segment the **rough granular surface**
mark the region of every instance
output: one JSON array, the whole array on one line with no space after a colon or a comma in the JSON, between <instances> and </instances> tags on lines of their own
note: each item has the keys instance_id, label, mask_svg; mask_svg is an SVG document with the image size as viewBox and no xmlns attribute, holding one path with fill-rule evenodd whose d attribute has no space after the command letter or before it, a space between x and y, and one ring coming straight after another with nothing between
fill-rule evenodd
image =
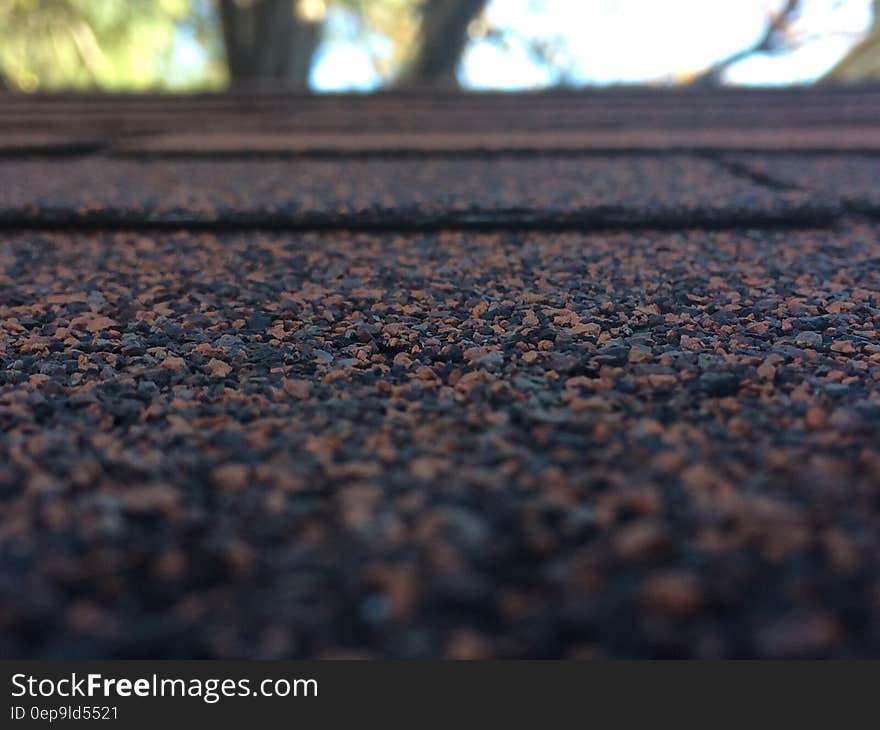
<instances>
[{"instance_id":1,"label":"rough granular surface","mask_svg":"<svg viewBox=\"0 0 880 730\"><path fill-rule=\"evenodd\" d=\"M826 199L837 199L859 212L874 216L880 215L880 155L851 154L847 155L818 154L805 156L794 156L784 155L764 157L753 155L733 156L732 160L763 177L780 182L785 188L799 187L812 190Z\"/></svg>"},{"instance_id":2,"label":"rough granular surface","mask_svg":"<svg viewBox=\"0 0 880 730\"><path fill-rule=\"evenodd\" d=\"M546 233L532 232L350 233L38 232L0 233L0 654L12 657L711 657L880 657L880 267L880 228L851 221L834 230Z\"/></svg>"},{"instance_id":3,"label":"rough granular surface","mask_svg":"<svg viewBox=\"0 0 880 730\"><path fill-rule=\"evenodd\" d=\"M0 221L48 223L60 222L208 224L212 223L322 225L367 224L378 225L502 222L557 224L575 217L592 224L655 223L683 225L719 221L729 224L745 219L790 219L792 215L829 217L835 208L815 199L811 193L798 190L773 190L732 174L711 161L684 155L627 157L540 155L524 158L505 156L472 159L451 157L340 159L131 160L106 158L0 160L0 178L14 180L16 184L0 188Z\"/></svg>"}]
</instances>

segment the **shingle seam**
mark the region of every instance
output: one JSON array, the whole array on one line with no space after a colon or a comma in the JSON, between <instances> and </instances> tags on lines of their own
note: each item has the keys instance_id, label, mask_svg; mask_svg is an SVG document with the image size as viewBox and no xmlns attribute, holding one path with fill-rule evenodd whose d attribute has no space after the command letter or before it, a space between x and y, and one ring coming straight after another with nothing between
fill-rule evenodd
<instances>
[{"instance_id":1,"label":"shingle seam","mask_svg":"<svg viewBox=\"0 0 880 730\"><path fill-rule=\"evenodd\" d=\"M8 159L35 158L33 159L62 157L66 158L75 157L86 157L102 153L109 146L104 142L63 142L35 145L24 144L20 145L11 145L0 143L0 159Z\"/></svg>"},{"instance_id":2,"label":"shingle seam","mask_svg":"<svg viewBox=\"0 0 880 730\"><path fill-rule=\"evenodd\" d=\"M874 203L868 200L862 198L847 196L841 196L841 203L851 216L861 216L873 219L880 219L880 204Z\"/></svg>"},{"instance_id":3,"label":"shingle seam","mask_svg":"<svg viewBox=\"0 0 880 730\"><path fill-rule=\"evenodd\" d=\"M297 216L253 214L225 215L212 219L186 215L158 217L128 215L123 212L82 215L45 211L33 216L23 215L18 211L0 211L0 229L103 230L177 230L232 231L246 230L315 231L357 230L362 231L412 232L446 230L520 230L543 231L630 230L683 230L687 229L726 230L765 228L808 229L833 226L841 222L843 210L839 205L810 205L779 211L742 211L734 209L641 214L637 211L611 208L578 212L557 212L518 210L473 211L458 213L419 215L396 211L376 212L369 215L309 215Z\"/></svg>"},{"instance_id":4,"label":"shingle seam","mask_svg":"<svg viewBox=\"0 0 880 730\"><path fill-rule=\"evenodd\" d=\"M689 145L655 148L634 146L630 147L518 147L443 149L400 149L391 147L357 150L346 148L318 147L311 149L287 150L283 149L265 150L240 149L215 151L185 150L136 150L108 148L101 150L109 159L146 160L190 160L223 162L231 160L304 159L386 158L407 159L449 158L486 159L501 157L527 158L558 155L583 157L658 157L691 155L716 160L726 154L757 154L776 156L796 154L806 156L830 154L869 156L880 156L880 150L873 148L839 150L832 147L823 148L819 147L807 150L782 148L769 150L761 147L737 146L708 147Z\"/></svg>"},{"instance_id":5,"label":"shingle seam","mask_svg":"<svg viewBox=\"0 0 880 730\"><path fill-rule=\"evenodd\" d=\"M880 217L880 203L863 196L842 191L834 193L813 184L799 185L785 178L770 174L757 168L748 160L738 160L722 156L716 160L727 172L758 184L765 184L777 191L801 191L823 196L828 199L834 199L848 218L866 218L874 220ZM833 153L835 157L862 157L867 156L862 154L857 155L849 154ZM729 155L738 154L730 151Z\"/></svg>"},{"instance_id":6,"label":"shingle seam","mask_svg":"<svg viewBox=\"0 0 880 730\"><path fill-rule=\"evenodd\" d=\"M771 190L788 192L792 191L811 192L809 188L804 188L793 183L757 170L745 163L730 159L718 154L706 153L696 155L715 164L725 172L739 178Z\"/></svg>"},{"instance_id":7,"label":"shingle seam","mask_svg":"<svg viewBox=\"0 0 880 730\"><path fill-rule=\"evenodd\" d=\"M689 145L658 147L580 147L576 146L437 149L416 149L387 147L358 150L347 148L319 147L308 149L279 149L257 150L253 149L209 150L140 150L115 147L112 141L88 143L65 143L35 146L0 145L0 159L40 159L90 157L125 160L190 160L202 162L255 161L278 159L354 159L377 158L412 159L492 159L500 157L531 158L562 155L585 158L668 157L688 155L717 162L738 176L764 184L768 183L775 189L799 189L769 176L754 175L740 164L724 160L725 155L758 154L768 157L797 156L810 157L832 154L847 157L880 157L880 148L849 148L843 150L831 147L817 147L809 149L767 148L744 146L709 146Z\"/></svg>"}]
</instances>

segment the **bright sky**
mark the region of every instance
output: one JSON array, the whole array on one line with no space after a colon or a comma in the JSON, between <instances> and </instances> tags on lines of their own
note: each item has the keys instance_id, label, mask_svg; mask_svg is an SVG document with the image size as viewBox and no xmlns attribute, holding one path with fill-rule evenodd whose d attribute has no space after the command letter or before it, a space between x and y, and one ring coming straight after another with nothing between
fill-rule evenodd
<instances>
[{"instance_id":1,"label":"bright sky","mask_svg":"<svg viewBox=\"0 0 880 730\"><path fill-rule=\"evenodd\" d=\"M521 38L557 38L563 41L571 60L573 83L590 84L669 82L677 76L709 67L712 63L754 43L764 31L768 13L782 6L784 0L492 0L487 9L490 24L512 28ZM814 80L832 67L862 36L871 23L870 0L805 0L804 9L794 29L801 42L795 51L778 56L754 56L728 69L727 83L753 85L802 83ZM554 83L553 74L533 61L521 43L505 50L488 41L471 42L461 65L460 80L465 87L513 89L542 87ZM323 47L312 74L313 85L318 90L371 89L379 85L367 50L354 44L338 42ZM344 24L347 20L340 14L329 21Z\"/></svg>"}]
</instances>

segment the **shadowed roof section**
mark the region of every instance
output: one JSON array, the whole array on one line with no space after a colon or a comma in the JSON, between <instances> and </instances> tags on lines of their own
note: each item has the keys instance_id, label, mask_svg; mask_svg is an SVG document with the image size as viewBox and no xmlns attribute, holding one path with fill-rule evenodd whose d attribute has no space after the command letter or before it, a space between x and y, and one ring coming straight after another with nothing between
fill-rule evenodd
<instances>
[{"instance_id":1,"label":"shadowed roof section","mask_svg":"<svg viewBox=\"0 0 880 730\"><path fill-rule=\"evenodd\" d=\"M28 658L300 658L348 656L408 658L880 658L880 220L880 89L867 87L704 92L637 89L509 95L392 94L316 97L276 94L180 97L0 97L0 656Z\"/></svg>"},{"instance_id":2,"label":"shadowed roof section","mask_svg":"<svg viewBox=\"0 0 880 730\"><path fill-rule=\"evenodd\" d=\"M873 159L880 151L880 90L876 87L709 92L640 89L500 95L397 93L316 97L267 93L181 97L94 96L6 97L0 105L0 174L17 182L0 190L0 223L6 226L74 225L119 226L439 228L446 226L650 227L825 224L840 220L846 205L866 202L863 195L844 195L822 175L826 170L854 169L852 186L871 185ZM802 160L799 174L788 174Z\"/></svg>"}]
</instances>

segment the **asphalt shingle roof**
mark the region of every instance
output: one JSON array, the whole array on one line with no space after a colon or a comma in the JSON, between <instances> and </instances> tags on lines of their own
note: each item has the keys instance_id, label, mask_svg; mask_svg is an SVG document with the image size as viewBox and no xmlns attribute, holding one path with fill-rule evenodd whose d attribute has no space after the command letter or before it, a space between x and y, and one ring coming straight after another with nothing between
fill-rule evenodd
<instances>
[{"instance_id":1,"label":"asphalt shingle roof","mask_svg":"<svg viewBox=\"0 0 880 730\"><path fill-rule=\"evenodd\" d=\"M877 657L880 653L880 247L877 89L709 93L644 91L508 96L9 98L0 107L0 654L12 657L305 657L359 654L378 657Z\"/></svg>"},{"instance_id":2,"label":"asphalt shingle roof","mask_svg":"<svg viewBox=\"0 0 880 730\"><path fill-rule=\"evenodd\" d=\"M795 216L829 219L836 215L836 205L799 190L771 189L729 172L712 161L685 155L627 157L539 155L535 156L380 158L222 160L109 160L98 158L0 162L0 175L16 182L0 191L0 220L13 223L84 222L112 225L155 223L173 224L381 226L483 224L584 224L741 225L743 221L788 220Z\"/></svg>"}]
</instances>

